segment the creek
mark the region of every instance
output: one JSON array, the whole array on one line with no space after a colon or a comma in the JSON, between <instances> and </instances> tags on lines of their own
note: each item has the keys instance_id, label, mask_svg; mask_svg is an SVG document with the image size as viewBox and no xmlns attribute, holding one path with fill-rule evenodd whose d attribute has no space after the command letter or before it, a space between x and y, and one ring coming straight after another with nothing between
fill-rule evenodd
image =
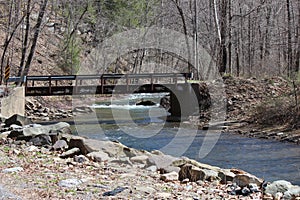
<instances>
[{"instance_id":1,"label":"creek","mask_svg":"<svg viewBox=\"0 0 300 200\"><path fill-rule=\"evenodd\" d=\"M300 149L297 145L269 140L249 138L229 133L223 133L217 138L217 142L205 157L199 157L199 152L205 140L216 140L215 136L207 133L206 131L194 129L188 125L165 121L167 114L164 110L157 105L151 106L136 106L135 103L141 99L159 102L161 95L132 95L126 98L109 101L96 102L92 107L96 109L96 114L84 115L76 118L74 127L79 135L94 139L103 140L116 140L127 146L138 149L143 149L149 151L156 150L160 150L167 154L178 156L185 156L196 160L200 162L205 163L223 168L239 168L264 179L268 181L282 180L286 180L298 185L300 185Z\"/></svg>"}]
</instances>

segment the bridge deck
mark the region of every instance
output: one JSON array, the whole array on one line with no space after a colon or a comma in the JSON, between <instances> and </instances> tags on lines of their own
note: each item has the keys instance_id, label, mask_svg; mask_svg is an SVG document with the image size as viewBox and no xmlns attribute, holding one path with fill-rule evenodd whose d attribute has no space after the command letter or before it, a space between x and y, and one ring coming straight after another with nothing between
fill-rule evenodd
<instances>
[{"instance_id":1,"label":"bridge deck","mask_svg":"<svg viewBox=\"0 0 300 200\"><path fill-rule=\"evenodd\" d=\"M173 88L187 83L187 79L191 77L191 73L161 73L157 74L112 74L92 75L88 75L46 76L27 76L25 80L25 96L47 96L70 95L104 94L109 94L116 93L120 94L133 93L158 93L171 91Z\"/></svg>"}]
</instances>

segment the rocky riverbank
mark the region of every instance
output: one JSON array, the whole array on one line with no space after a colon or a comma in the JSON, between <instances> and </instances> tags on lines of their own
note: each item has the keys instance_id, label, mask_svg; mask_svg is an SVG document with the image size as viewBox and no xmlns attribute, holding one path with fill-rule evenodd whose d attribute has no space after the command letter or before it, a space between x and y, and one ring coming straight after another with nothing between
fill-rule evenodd
<instances>
[{"instance_id":1,"label":"rocky riverbank","mask_svg":"<svg viewBox=\"0 0 300 200\"><path fill-rule=\"evenodd\" d=\"M117 142L109 141L99 141L72 135L69 124L62 122L56 124L43 126L35 124L30 124L23 118L16 118L14 122L7 120L3 125L0 136L0 171L1 175L0 185L14 195L23 199L100 199L104 198L119 199L274 199L292 199L300 196L300 188L284 181L269 183L248 173L238 169L223 169L194 161L185 157L177 158L155 151L150 152L129 148Z\"/></svg>"},{"instance_id":2,"label":"rocky riverbank","mask_svg":"<svg viewBox=\"0 0 300 200\"><path fill-rule=\"evenodd\" d=\"M300 144L300 126L299 122L300 113L299 104L296 104L300 94L297 85L283 78L279 77L266 78L261 80L253 78L246 79L229 76L225 76L223 79L224 87L226 95L226 122L218 122L212 125L210 123L210 128L216 128L227 132L239 134L248 137L277 140L283 142L289 142L291 143ZM199 126L199 129L208 129L211 116L219 113L211 113L209 106L208 109L201 110L200 117L196 116L190 117L190 122ZM212 92L200 86L199 93L203 93L201 98L209 102L207 99L208 95L203 95L206 93ZM199 84L201 86L205 86L205 84Z\"/></svg>"},{"instance_id":3,"label":"rocky riverbank","mask_svg":"<svg viewBox=\"0 0 300 200\"><path fill-rule=\"evenodd\" d=\"M299 106L297 102L300 94L297 84L291 82L280 77L267 78L262 80L252 79L241 79L230 77L228 77L225 81L227 97L228 121L232 120L238 122L228 127L228 131L249 137L275 140L283 142L287 142L296 144L300 144L300 129L299 118L300 114L299 110Z\"/></svg>"}]
</instances>

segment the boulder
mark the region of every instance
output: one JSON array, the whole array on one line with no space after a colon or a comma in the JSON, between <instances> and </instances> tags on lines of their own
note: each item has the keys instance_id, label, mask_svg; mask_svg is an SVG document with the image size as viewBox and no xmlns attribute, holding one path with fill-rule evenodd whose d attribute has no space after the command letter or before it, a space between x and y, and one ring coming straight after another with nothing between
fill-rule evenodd
<instances>
[{"instance_id":1,"label":"boulder","mask_svg":"<svg viewBox=\"0 0 300 200\"><path fill-rule=\"evenodd\" d=\"M17 140L23 140L28 141L34 138L41 138L37 136L43 135L41 136L45 138L45 135L49 136L51 139L50 138L51 143L49 144L53 144L59 139L58 135L61 133L69 133L71 132L69 124L64 122L59 122L59 123L51 125L44 125L46 126L36 125L24 126L24 128L22 129L17 129L13 130L9 133L7 137L10 138L14 138Z\"/></svg>"},{"instance_id":2,"label":"boulder","mask_svg":"<svg viewBox=\"0 0 300 200\"><path fill-rule=\"evenodd\" d=\"M275 181L272 183L268 185L267 186L265 189L265 193L268 193L273 195L274 197L276 193L281 192L283 193L287 191L293 186L290 182L282 180L278 180L280 181Z\"/></svg>"},{"instance_id":3,"label":"boulder","mask_svg":"<svg viewBox=\"0 0 300 200\"><path fill-rule=\"evenodd\" d=\"M56 141L52 147L52 148L54 151L63 150L68 148L68 145L66 141L64 140L60 140Z\"/></svg>"},{"instance_id":4,"label":"boulder","mask_svg":"<svg viewBox=\"0 0 300 200\"><path fill-rule=\"evenodd\" d=\"M96 140L92 139L87 139L79 136L69 135L63 135L62 139L66 140L68 142L69 148L71 148L75 147L80 149L81 154L86 155L89 153L93 152L97 152L101 151L105 153L110 157L117 158L127 156L126 154L132 153L134 151L138 152L137 151L139 150L134 150L129 148L122 144L117 142ZM137 154L133 154L131 155L135 155Z\"/></svg>"},{"instance_id":5,"label":"boulder","mask_svg":"<svg viewBox=\"0 0 300 200\"><path fill-rule=\"evenodd\" d=\"M157 167L157 169L164 173L170 171L170 166L175 167L172 164L174 161L178 159L178 158L169 155L159 154L157 155L152 153L152 154L149 155L149 161L148 166L152 166L153 165Z\"/></svg>"},{"instance_id":6,"label":"boulder","mask_svg":"<svg viewBox=\"0 0 300 200\"><path fill-rule=\"evenodd\" d=\"M167 182L176 181L178 180L179 176L177 172L174 171L169 173L163 174L161 175L160 180Z\"/></svg>"},{"instance_id":7,"label":"boulder","mask_svg":"<svg viewBox=\"0 0 300 200\"><path fill-rule=\"evenodd\" d=\"M283 199L296 199L297 197L300 198L300 187L298 186L292 186L290 189L283 194Z\"/></svg>"},{"instance_id":8,"label":"boulder","mask_svg":"<svg viewBox=\"0 0 300 200\"><path fill-rule=\"evenodd\" d=\"M50 136L45 134L43 134L35 136L29 140L30 143L31 141L33 145L36 146L41 146L50 145L52 144L51 139L51 137Z\"/></svg>"},{"instance_id":9,"label":"boulder","mask_svg":"<svg viewBox=\"0 0 300 200\"><path fill-rule=\"evenodd\" d=\"M146 155L141 155L139 156L135 156L130 158L131 162L135 163L146 164L147 164L149 157Z\"/></svg>"},{"instance_id":10,"label":"boulder","mask_svg":"<svg viewBox=\"0 0 300 200\"><path fill-rule=\"evenodd\" d=\"M189 179L190 181L195 182L199 180L204 180L205 174L201 169L190 164L184 164L186 165L182 166L179 172L179 178L177 178L181 181L186 180L184 179Z\"/></svg>"},{"instance_id":11,"label":"boulder","mask_svg":"<svg viewBox=\"0 0 300 200\"><path fill-rule=\"evenodd\" d=\"M248 184L255 184L259 186L261 186L263 182L263 180L259 178L258 178L255 176L248 173L243 173L245 174L237 174L233 179L233 183L235 183L239 186L242 187L246 187L250 185Z\"/></svg>"},{"instance_id":12,"label":"boulder","mask_svg":"<svg viewBox=\"0 0 300 200\"><path fill-rule=\"evenodd\" d=\"M221 169L221 168L214 166L213 166L206 164L195 161L195 160L184 157L181 158L173 161L172 165L175 166L181 167L185 165L186 164L190 164L197 167L202 169L206 169L216 171L220 171Z\"/></svg>"},{"instance_id":13,"label":"boulder","mask_svg":"<svg viewBox=\"0 0 300 200\"><path fill-rule=\"evenodd\" d=\"M98 162L104 162L110 160L110 159L107 153L105 153L101 151L96 151L98 152L92 152L87 154L87 157L92 160Z\"/></svg>"},{"instance_id":14,"label":"boulder","mask_svg":"<svg viewBox=\"0 0 300 200\"><path fill-rule=\"evenodd\" d=\"M23 131L23 135L26 136L30 136L32 137L37 135L53 133L53 132L58 131L63 134L68 134L72 131L70 131L70 126L68 123L64 122L59 122L59 123L37 127L32 127L24 128Z\"/></svg>"},{"instance_id":15,"label":"boulder","mask_svg":"<svg viewBox=\"0 0 300 200\"><path fill-rule=\"evenodd\" d=\"M69 148L79 148L81 153L81 154L85 155L89 153L84 144L86 139L82 137L73 135L64 134L62 137L62 139L67 141Z\"/></svg>"},{"instance_id":16,"label":"boulder","mask_svg":"<svg viewBox=\"0 0 300 200\"><path fill-rule=\"evenodd\" d=\"M171 109L170 108L170 96L166 96L162 98L161 98L160 102L160 106L166 109L167 110Z\"/></svg>"},{"instance_id":17,"label":"boulder","mask_svg":"<svg viewBox=\"0 0 300 200\"><path fill-rule=\"evenodd\" d=\"M230 181L232 182L234 177L235 177L235 174L229 170L227 169L221 169L218 174L218 177L220 177L222 183L226 184L229 180Z\"/></svg>"},{"instance_id":18,"label":"boulder","mask_svg":"<svg viewBox=\"0 0 300 200\"><path fill-rule=\"evenodd\" d=\"M80 149L78 148L73 148L65 152L60 155L60 158L65 158L74 157L76 155L80 154Z\"/></svg>"},{"instance_id":19,"label":"boulder","mask_svg":"<svg viewBox=\"0 0 300 200\"><path fill-rule=\"evenodd\" d=\"M84 142L84 146L88 153L89 152L98 151L102 151L106 153L111 157L113 157L117 158L123 156L124 156L124 148L129 148L117 142L108 141L104 141L89 139L85 139Z\"/></svg>"},{"instance_id":20,"label":"boulder","mask_svg":"<svg viewBox=\"0 0 300 200\"><path fill-rule=\"evenodd\" d=\"M4 121L5 125L5 127L9 127L14 124L16 125L23 126L30 124L32 124L31 120L24 116L18 115L20 114L15 114Z\"/></svg>"},{"instance_id":21,"label":"boulder","mask_svg":"<svg viewBox=\"0 0 300 200\"><path fill-rule=\"evenodd\" d=\"M277 197L279 193L283 194L283 199L295 199L296 197L300 197L300 188L299 186L295 186L290 183L290 182L282 180L277 180L279 181L274 181L274 182L266 186L265 190L264 192L271 195L275 198L277 194Z\"/></svg>"},{"instance_id":22,"label":"boulder","mask_svg":"<svg viewBox=\"0 0 300 200\"><path fill-rule=\"evenodd\" d=\"M203 181L204 180L206 180L211 182L215 181L219 181L220 179L219 175L218 177L218 172L214 171L215 170L201 169L204 173Z\"/></svg>"},{"instance_id":23,"label":"boulder","mask_svg":"<svg viewBox=\"0 0 300 200\"><path fill-rule=\"evenodd\" d=\"M182 181L185 179L189 179L190 181L195 182L199 180L206 181L204 180L211 181L220 180L220 178L218 176L218 172L213 170L206 169L202 169L191 164L184 164L186 165L182 166L179 172L179 180Z\"/></svg>"}]
</instances>

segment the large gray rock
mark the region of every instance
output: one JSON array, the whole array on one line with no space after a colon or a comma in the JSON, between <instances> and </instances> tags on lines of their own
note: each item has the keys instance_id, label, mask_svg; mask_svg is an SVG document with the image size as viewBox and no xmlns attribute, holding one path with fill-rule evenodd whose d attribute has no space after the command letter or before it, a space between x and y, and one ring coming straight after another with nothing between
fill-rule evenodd
<instances>
[{"instance_id":1,"label":"large gray rock","mask_svg":"<svg viewBox=\"0 0 300 200\"><path fill-rule=\"evenodd\" d=\"M132 157L143 154L143 151L140 151L135 149L129 148L121 143L109 141L104 141L91 139L87 139L79 136L69 135L63 135L63 137L62 138L68 142L69 148L71 148L76 147L80 149L81 153L81 154L86 155L92 152L102 152L106 153L109 157L113 158L128 157Z\"/></svg>"},{"instance_id":2,"label":"large gray rock","mask_svg":"<svg viewBox=\"0 0 300 200\"><path fill-rule=\"evenodd\" d=\"M5 125L5 127L9 127L14 124L16 125L23 126L27 125L32 123L31 120L24 116L23 116L16 114L15 114L4 121Z\"/></svg>"},{"instance_id":3,"label":"large gray rock","mask_svg":"<svg viewBox=\"0 0 300 200\"><path fill-rule=\"evenodd\" d=\"M218 172L213 170L206 169L202 169L191 164L184 164L186 165L182 166L180 171L179 172L179 180L182 181L186 179L188 179L193 182L199 181L199 180L203 181L208 180L206 181L211 181L220 180L220 178L218 176Z\"/></svg>"},{"instance_id":4,"label":"large gray rock","mask_svg":"<svg viewBox=\"0 0 300 200\"><path fill-rule=\"evenodd\" d=\"M14 138L17 140L23 140L28 141L41 135L46 135L51 137L51 143L53 144L57 141L59 137L58 135L61 134L66 133L70 133L70 126L68 123L62 122L58 122L60 123L49 125L41 126L36 125L28 126L24 126L24 128L22 129L17 129L13 130L9 133L7 137L10 138Z\"/></svg>"},{"instance_id":5,"label":"large gray rock","mask_svg":"<svg viewBox=\"0 0 300 200\"><path fill-rule=\"evenodd\" d=\"M60 140L56 141L52 147L52 148L54 151L67 149L68 147L68 145L66 141L64 140Z\"/></svg>"},{"instance_id":6,"label":"large gray rock","mask_svg":"<svg viewBox=\"0 0 300 200\"><path fill-rule=\"evenodd\" d=\"M204 177L203 179L208 181L212 181L210 182L214 181L221 180L219 176L218 177L218 172L213 170L205 169L201 169L204 173Z\"/></svg>"},{"instance_id":7,"label":"large gray rock","mask_svg":"<svg viewBox=\"0 0 300 200\"><path fill-rule=\"evenodd\" d=\"M266 193L272 194L274 197L276 193L281 192L283 193L290 189L292 186L292 184L290 182L282 180L278 180L280 181L276 181L272 183L266 187L265 192Z\"/></svg>"},{"instance_id":8,"label":"large gray rock","mask_svg":"<svg viewBox=\"0 0 300 200\"><path fill-rule=\"evenodd\" d=\"M218 175L220 178L222 183L226 184L229 180L230 181L232 182L234 177L235 177L235 174L228 169L221 169L218 174Z\"/></svg>"},{"instance_id":9,"label":"large gray rock","mask_svg":"<svg viewBox=\"0 0 300 200\"><path fill-rule=\"evenodd\" d=\"M182 181L186 179L188 179L193 182L195 182L199 180L204 180L205 174L200 168L193 166L195 165L188 164L184 164L186 165L182 166L180 171L179 172L179 180Z\"/></svg>"},{"instance_id":10,"label":"large gray rock","mask_svg":"<svg viewBox=\"0 0 300 200\"><path fill-rule=\"evenodd\" d=\"M300 197L300 188L299 186L295 186L290 183L290 182L282 180L278 180L280 181L275 181L269 185L265 188L265 193L270 194L275 198L279 193L282 193L283 195L283 199L289 200L290 199L295 199L296 197Z\"/></svg>"},{"instance_id":11,"label":"large gray rock","mask_svg":"<svg viewBox=\"0 0 300 200\"><path fill-rule=\"evenodd\" d=\"M286 199L296 199L297 197L300 198L300 187L298 186L292 186L290 189L283 194L283 198Z\"/></svg>"},{"instance_id":12,"label":"large gray rock","mask_svg":"<svg viewBox=\"0 0 300 200\"><path fill-rule=\"evenodd\" d=\"M173 161L172 165L175 166L181 167L185 165L186 164L190 164L201 169L206 169L216 171L220 171L221 169L221 168L214 166L209 165L207 164L201 163L195 160L187 158L188 157L183 157L179 159L178 159L174 161Z\"/></svg>"},{"instance_id":13,"label":"large gray rock","mask_svg":"<svg viewBox=\"0 0 300 200\"><path fill-rule=\"evenodd\" d=\"M160 179L166 182L177 181L179 177L178 173L174 171L169 173L163 174L161 175Z\"/></svg>"},{"instance_id":14,"label":"large gray rock","mask_svg":"<svg viewBox=\"0 0 300 200\"><path fill-rule=\"evenodd\" d=\"M136 163L142 164L146 164L150 161L147 160L149 160L149 156L145 155L141 155L139 156L135 156L130 158L131 162Z\"/></svg>"},{"instance_id":15,"label":"large gray rock","mask_svg":"<svg viewBox=\"0 0 300 200\"><path fill-rule=\"evenodd\" d=\"M62 134L69 133L70 129L70 125L68 123L64 122L59 122L59 123L37 127L32 127L24 128L23 131L23 135L26 136L30 136L32 137L37 135L46 134L52 133L56 131L60 131Z\"/></svg>"},{"instance_id":16,"label":"large gray rock","mask_svg":"<svg viewBox=\"0 0 300 200\"><path fill-rule=\"evenodd\" d=\"M168 155L161 154L155 155L157 154L150 154L149 157L148 162L149 160L148 167L153 165L157 167L157 169L163 172L163 173L168 172L175 170L173 165L171 164L176 160L178 160L178 158Z\"/></svg>"},{"instance_id":17,"label":"large gray rock","mask_svg":"<svg viewBox=\"0 0 300 200\"><path fill-rule=\"evenodd\" d=\"M86 139L82 137L73 135L65 134L63 134L62 139L66 141L67 141L69 148L79 148L81 153L81 154L85 155L89 153L85 146L85 141Z\"/></svg>"},{"instance_id":18,"label":"large gray rock","mask_svg":"<svg viewBox=\"0 0 300 200\"><path fill-rule=\"evenodd\" d=\"M92 160L98 162L104 162L110 160L110 159L107 153L100 151L96 151L98 152L92 152L87 154L87 157Z\"/></svg>"},{"instance_id":19,"label":"large gray rock","mask_svg":"<svg viewBox=\"0 0 300 200\"><path fill-rule=\"evenodd\" d=\"M132 148L130 148L119 143L117 143L123 146L123 151L126 156L130 158L139 156L150 155L149 152L143 150L139 150Z\"/></svg>"},{"instance_id":20,"label":"large gray rock","mask_svg":"<svg viewBox=\"0 0 300 200\"><path fill-rule=\"evenodd\" d=\"M51 137L50 136L45 134L41 134L41 135L34 136L33 138L29 140L30 143L31 141L33 145L36 146L41 146L50 145L52 144L51 139Z\"/></svg>"},{"instance_id":21,"label":"large gray rock","mask_svg":"<svg viewBox=\"0 0 300 200\"><path fill-rule=\"evenodd\" d=\"M239 186L242 187L246 187L250 185L248 184L255 184L259 186L261 186L263 182L263 180L259 178L256 177L256 176L246 173L242 174L237 174L233 179L233 183L235 183Z\"/></svg>"},{"instance_id":22,"label":"large gray rock","mask_svg":"<svg viewBox=\"0 0 300 200\"><path fill-rule=\"evenodd\" d=\"M80 153L80 149L78 148L73 148L65 152L60 155L61 158L65 158L74 157L75 155L79 155Z\"/></svg>"}]
</instances>

